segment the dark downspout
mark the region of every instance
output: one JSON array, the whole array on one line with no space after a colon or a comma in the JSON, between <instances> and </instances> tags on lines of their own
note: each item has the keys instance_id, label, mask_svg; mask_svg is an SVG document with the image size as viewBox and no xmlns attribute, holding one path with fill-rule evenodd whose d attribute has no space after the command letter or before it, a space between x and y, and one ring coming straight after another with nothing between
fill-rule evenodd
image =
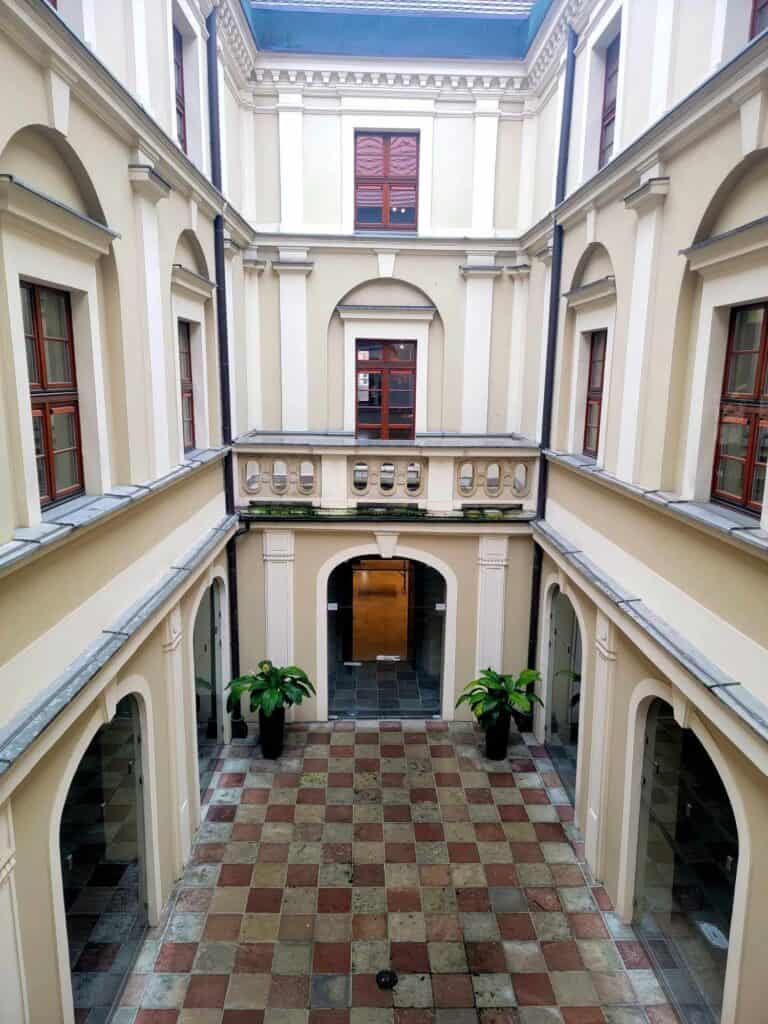
<instances>
[{"instance_id":1,"label":"dark downspout","mask_svg":"<svg viewBox=\"0 0 768 1024\"><path fill-rule=\"evenodd\" d=\"M216 305L219 366L220 400L223 444L229 446L232 440L228 330L224 241L224 217L218 213L214 220L214 245L217 300ZM206 22L208 34L207 50L211 169L211 181L221 193L222 186L217 43L217 8L214 7ZM236 543L233 536L226 546L232 677L240 675L239 631ZM230 448L223 462L225 502L226 513L230 515L235 513L233 456Z\"/></svg>"},{"instance_id":2,"label":"dark downspout","mask_svg":"<svg viewBox=\"0 0 768 1024\"><path fill-rule=\"evenodd\" d=\"M553 232L551 274L546 357L536 518L541 520L545 519L549 465L544 452L550 447L553 412L553 400L559 318L563 246L563 227L555 221ZM565 197L571 129L575 68L575 51L578 41L577 34L570 25L568 31L564 95L557 169L555 207L559 206ZM539 615L543 551L539 545L534 542L528 657L528 665L534 667L537 662Z\"/></svg>"}]
</instances>

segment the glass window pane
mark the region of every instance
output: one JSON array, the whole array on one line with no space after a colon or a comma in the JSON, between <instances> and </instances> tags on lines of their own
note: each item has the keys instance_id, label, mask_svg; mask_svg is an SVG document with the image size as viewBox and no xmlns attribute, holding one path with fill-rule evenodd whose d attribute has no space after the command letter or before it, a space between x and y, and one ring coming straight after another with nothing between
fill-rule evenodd
<instances>
[{"instance_id":1,"label":"glass window pane","mask_svg":"<svg viewBox=\"0 0 768 1024\"><path fill-rule=\"evenodd\" d=\"M416 218L416 188L412 186L394 186L389 187L390 224L415 224Z\"/></svg>"},{"instance_id":2,"label":"glass window pane","mask_svg":"<svg viewBox=\"0 0 768 1024\"><path fill-rule=\"evenodd\" d=\"M723 459L719 462L717 474L717 490L740 497L743 492L744 471L745 465L743 462L731 459Z\"/></svg>"},{"instance_id":3,"label":"glass window pane","mask_svg":"<svg viewBox=\"0 0 768 1024\"><path fill-rule=\"evenodd\" d=\"M757 504L762 504L764 499L765 489L766 469L766 465L757 465L754 470L750 501Z\"/></svg>"},{"instance_id":4,"label":"glass window pane","mask_svg":"<svg viewBox=\"0 0 768 1024\"><path fill-rule=\"evenodd\" d=\"M23 314L24 333L30 335L34 335L32 304L32 292L30 288L26 287L21 287L22 310Z\"/></svg>"},{"instance_id":5,"label":"glass window pane","mask_svg":"<svg viewBox=\"0 0 768 1024\"><path fill-rule=\"evenodd\" d=\"M56 491L61 492L79 485L79 473L78 469L77 456L75 451L63 451L54 454L54 467Z\"/></svg>"},{"instance_id":6,"label":"glass window pane","mask_svg":"<svg viewBox=\"0 0 768 1024\"><path fill-rule=\"evenodd\" d=\"M416 351L416 346L414 342L399 342L397 343L392 343L387 346L387 355L390 360L400 362L411 362L415 361Z\"/></svg>"},{"instance_id":7,"label":"glass window pane","mask_svg":"<svg viewBox=\"0 0 768 1024\"><path fill-rule=\"evenodd\" d=\"M755 377L758 361L758 352L753 353L733 354L730 361L727 388L728 394L752 394L755 389Z\"/></svg>"},{"instance_id":8,"label":"glass window pane","mask_svg":"<svg viewBox=\"0 0 768 1024\"><path fill-rule=\"evenodd\" d=\"M757 351L760 345L764 311L760 308L755 309L742 309L735 312L733 335L733 352L739 352Z\"/></svg>"},{"instance_id":9,"label":"glass window pane","mask_svg":"<svg viewBox=\"0 0 768 1024\"><path fill-rule=\"evenodd\" d=\"M372 361L379 362L383 360L384 356L384 346L379 342L359 342L357 350L357 359L360 361Z\"/></svg>"},{"instance_id":10,"label":"glass window pane","mask_svg":"<svg viewBox=\"0 0 768 1024\"><path fill-rule=\"evenodd\" d=\"M585 434L585 451L590 452L596 452L598 443L598 431L593 427L588 427Z\"/></svg>"},{"instance_id":11,"label":"glass window pane","mask_svg":"<svg viewBox=\"0 0 768 1024\"><path fill-rule=\"evenodd\" d=\"M67 308L65 295L48 289L39 289L40 309L41 307L43 333L45 337L64 339L68 337L67 322Z\"/></svg>"},{"instance_id":12,"label":"glass window pane","mask_svg":"<svg viewBox=\"0 0 768 1024\"><path fill-rule=\"evenodd\" d=\"M67 342L45 339L45 354L48 382L63 383L73 383L73 378L70 346Z\"/></svg>"},{"instance_id":13,"label":"glass window pane","mask_svg":"<svg viewBox=\"0 0 768 1024\"><path fill-rule=\"evenodd\" d=\"M358 434L361 438L368 439L382 439L382 430L377 427L369 427L361 425L358 430Z\"/></svg>"},{"instance_id":14,"label":"glass window pane","mask_svg":"<svg viewBox=\"0 0 768 1024\"><path fill-rule=\"evenodd\" d=\"M390 141L390 167L389 172L392 178L416 178L418 170L418 137L414 135L406 135L402 136L393 136Z\"/></svg>"},{"instance_id":15,"label":"glass window pane","mask_svg":"<svg viewBox=\"0 0 768 1024\"><path fill-rule=\"evenodd\" d=\"M51 415L51 423L52 445L54 452L74 448L76 444L76 430L74 413L70 412L58 412Z\"/></svg>"},{"instance_id":16,"label":"glass window pane","mask_svg":"<svg viewBox=\"0 0 768 1024\"><path fill-rule=\"evenodd\" d=\"M41 497L48 497L48 487L45 463L45 452L44 441L43 418L40 414L33 417L33 428L36 462L39 490Z\"/></svg>"},{"instance_id":17,"label":"glass window pane","mask_svg":"<svg viewBox=\"0 0 768 1024\"><path fill-rule=\"evenodd\" d=\"M375 185L367 186L358 186L356 203L357 209L357 219L359 223L370 224L381 224L383 220L384 190L383 186Z\"/></svg>"},{"instance_id":18,"label":"glass window pane","mask_svg":"<svg viewBox=\"0 0 768 1024\"><path fill-rule=\"evenodd\" d=\"M739 458L746 458L749 435L749 427L748 423L730 422L722 422L720 430L720 441L719 450L721 455Z\"/></svg>"},{"instance_id":19,"label":"glass window pane","mask_svg":"<svg viewBox=\"0 0 768 1024\"><path fill-rule=\"evenodd\" d=\"M385 142L382 135L357 135L356 142L355 173L361 177L380 177L384 175L384 158Z\"/></svg>"},{"instance_id":20,"label":"glass window pane","mask_svg":"<svg viewBox=\"0 0 768 1024\"><path fill-rule=\"evenodd\" d=\"M39 383L40 379L36 348L34 338L26 337L26 350L28 374L30 383Z\"/></svg>"}]
</instances>

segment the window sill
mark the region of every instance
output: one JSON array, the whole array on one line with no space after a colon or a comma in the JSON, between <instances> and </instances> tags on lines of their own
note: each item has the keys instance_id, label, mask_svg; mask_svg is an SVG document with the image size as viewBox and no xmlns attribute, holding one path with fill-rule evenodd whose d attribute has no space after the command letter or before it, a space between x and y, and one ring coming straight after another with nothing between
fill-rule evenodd
<instances>
[{"instance_id":1,"label":"window sill","mask_svg":"<svg viewBox=\"0 0 768 1024\"><path fill-rule=\"evenodd\" d=\"M161 478L139 485L116 485L103 495L81 495L43 511L41 525L17 529L11 541L0 546L0 576L28 563L72 536L83 528L99 524L200 470L206 465L223 458L228 449L223 447L185 453L185 462Z\"/></svg>"},{"instance_id":2,"label":"window sill","mask_svg":"<svg viewBox=\"0 0 768 1024\"><path fill-rule=\"evenodd\" d=\"M685 500L675 493L652 490L647 490L619 479L598 467L594 461L583 455L574 455L550 450L545 453L549 461L583 474L603 485L650 506L664 511L704 531L735 544L746 551L768 557L768 533L761 528L759 519L746 513L709 501L705 502Z\"/></svg>"}]
</instances>

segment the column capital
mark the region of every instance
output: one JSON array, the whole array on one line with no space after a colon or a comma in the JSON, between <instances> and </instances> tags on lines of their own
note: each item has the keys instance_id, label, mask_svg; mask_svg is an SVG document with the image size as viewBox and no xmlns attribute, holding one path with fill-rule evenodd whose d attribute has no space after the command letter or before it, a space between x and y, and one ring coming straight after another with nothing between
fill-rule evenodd
<instances>
[{"instance_id":1,"label":"column capital","mask_svg":"<svg viewBox=\"0 0 768 1024\"><path fill-rule=\"evenodd\" d=\"M309 251L306 249L280 248L278 254L278 259L272 261L272 269L279 274L284 273L291 273L307 275L311 272L314 266L314 261L308 259Z\"/></svg>"},{"instance_id":2,"label":"column capital","mask_svg":"<svg viewBox=\"0 0 768 1024\"><path fill-rule=\"evenodd\" d=\"M531 270L531 266L529 262L522 262L511 265L504 266L504 270L507 275L514 280L524 280L528 278Z\"/></svg>"},{"instance_id":3,"label":"column capital","mask_svg":"<svg viewBox=\"0 0 768 1024\"><path fill-rule=\"evenodd\" d=\"M131 163L128 168L131 187L134 193L143 197L153 204L157 204L162 199L167 198L172 190L171 185L157 173L150 163Z\"/></svg>"},{"instance_id":4,"label":"column capital","mask_svg":"<svg viewBox=\"0 0 768 1024\"><path fill-rule=\"evenodd\" d=\"M478 565L485 569L504 569L508 564L508 538L504 535L482 535L479 540L478 553Z\"/></svg>"},{"instance_id":5,"label":"column capital","mask_svg":"<svg viewBox=\"0 0 768 1024\"><path fill-rule=\"evenodd\" d=\"M670 186L670 177L652 177L644 181L640 186L624 197L625 208L633 211L640 216L652 211L663 205L669 192Z\"/></svg>"},{"instance_id":6,"label":"column capital","mask_svg":"<svg viewBox=\"0 0 768 1024\"><path fill-rule=\"evenodd\" d=\"M294 561L295 536L293 531L283 530L266 530L263 535L263 558L265 562L290 563Z\"/></svg>"}]
</instances>

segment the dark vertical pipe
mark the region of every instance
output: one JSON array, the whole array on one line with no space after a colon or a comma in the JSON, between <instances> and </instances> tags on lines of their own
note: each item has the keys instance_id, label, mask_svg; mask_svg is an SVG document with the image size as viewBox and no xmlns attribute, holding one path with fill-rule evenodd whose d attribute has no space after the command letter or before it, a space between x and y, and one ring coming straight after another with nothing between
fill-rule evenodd
<instances>
[{"instance_id":1,"label":"dark vertical pipe","mask_svg":"<svg viewBox=\"0 0 768 1024\"><path fill-rule=\"evenodd\" d=\"M555 222L553 233L547 343L541 433L541 449L539 465L536 514L538 520L545 519L549 465L544 452L550 447L553 412L553 401L561 291L563 240L563 227ZM570 25L568 32L563 108L559 143L555 201L556 208L565 199L573 104L577 34ZM541 546L534 544L528 654L528 666L535 666L537 661L539 614L543 552Z\"/></svg>"},{"instance_id":2,"label":"dark vertical pipe","mask_svg":"<svg viewBox=\"0 0 768 1024\"><path fill-rule=\"evenodd\" d=\"M224 217L219 213L214 219L214 251L217 300L216 304L219 368L220 399L223 443L229 446L232 441L229 352L224 241ZM221 192L222 185L217 42L217 10L215 6L207 20L208 39L207 43L208 89L210 136L211 176L213 185ZM240 674L239 628L236 542L233 536L228 543L226 549L229 604L231 666L233 678ZM227 513L231 515L235 512L233 457L230 449L223 462L225 505Z\"/></svg>"}]
</instances>

